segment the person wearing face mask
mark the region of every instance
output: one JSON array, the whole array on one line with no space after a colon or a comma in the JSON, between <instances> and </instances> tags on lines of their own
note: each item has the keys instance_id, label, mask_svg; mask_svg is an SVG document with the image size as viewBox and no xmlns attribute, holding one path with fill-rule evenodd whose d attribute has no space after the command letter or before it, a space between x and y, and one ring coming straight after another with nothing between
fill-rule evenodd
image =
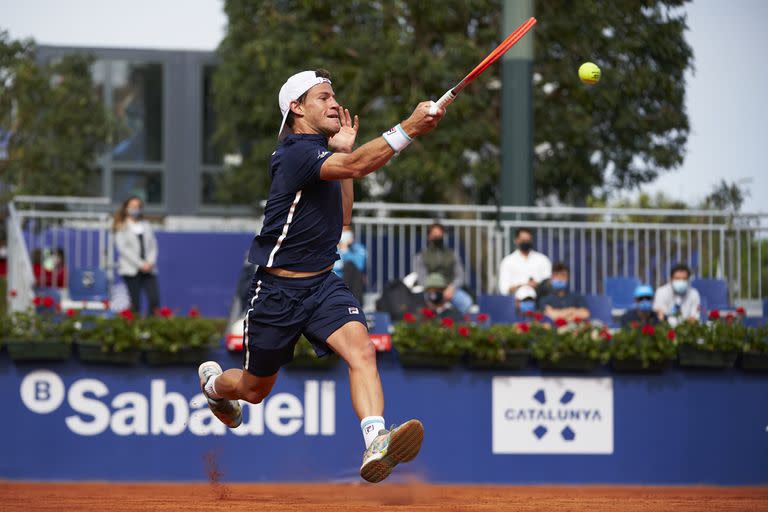
<instances>
[{"instance_id":1,"label":"person wearing face mask","mask_svg":"<svg viewBox=\"0 0 768 512\"><path fill-rule=\"evenodd\" d=\"M521 319L525 319L527 315L536 311L537 307L536 303L537 297L536 289L528 285L524 285L517 288L515 292L515 304L517 316Z\"/></svg>"},{"instance_id":2,"label":"person wearing face mask","mask_svg":"<svg viewBox=\"0 0 768 512\"><path fill-rule=\"evenodd\" d=\"M546 316L553 320L563 319L567 321L572 321L578 319L584 320L590 318L590 313L585 299L582 295L571 292L569 286L569 268L565 263L559 262L552 267L552 276L550 282L552 292L542 298L539 305Z\"/></svg>"},{"instance_id":3,"label":"person wearing face mask","mask_svg":"<svg viewBox=\"0 0 768 512\"><path fill-rule=\"evenodd\" d=\"M333 268L333 272L341 278L358 301L363 303L363 294L365 286L365 272L367 257L367 251L365 247L354 240L354 233L350 225L343 226L341 236L337 247L339 259L335 261Z\"/></svg>"},{"instance_id":4,"label":"person wearing face mask","mask_svg":"<svg viewBox=\"0 0 768 512\"><path fill-rule=\"evenodd\" d=\"M463 321L463 316L452 304L447 298L445 292L449 285L446 279L441 274L433 273L427 276L424 282L424 297L426 307L434 311L439 319L446 318L450 318L457 322Z\"/></svg>"},{"instance_id":5,"label":"person wearing face mask","mask_svg":"<svg viewBox=\"0 0 768 512\"><path fill-rule=\"evenodd\" d=\"M149 223L143 219L143 202L141 198L134 196L125 201L114 217L113 228L115 235L115 243L118 253L118 273L126 284L131 300L131 309L138 314L140 310L140 298L143 291L146 296L151 314L159 307L159 294L156 275L157 271L156 265L158 254L158 245L153 231Z\"/></svg>"},{"instance_id":6,"label":"person wearing face mask","mask_svg":"<svg viewBox=\"0 0 768 512\"><path fill-rule=\"evenodd\" d=\"M466 313L473 304L473 298L462 287L464 283L464 273L462 264L453 250L445 246L445 227L438 222L434 222L428 229L427 248L414 256L413 268L417 275L417 282L425 286L425 281L428 275L434 273L441 274L448 284L444 292L445 299L450 302L462 313Z\"/></svg>"},{"instance_id":7,"label":"person wearing face mask","mask_svg":"<svg viewBox=\"0 0 768 512\"><path fill-rule=\"evenodd\" d=\"M657 325L660 321L659 317L653 310L654 292L651 286L642 284L636 287L634 291L635 308L627 310L621 317L621 327L629 327L634 323L641 326L646 325Z\"/></svg>"},{"instance_id":8,"label":"person wearing face mask","mask_svg":"<svg viewBox=\"0 0 768 512\"><path fill-rule=\"evenodd\" d=\"M516 233L515 242L517 249L502 260L499 269L498 287L500 295L513 295L520 286L527 285L535 288L552 275L552 264L548 257L541 253L534 250L533 232L527 228L519 228Z\"/></svg>"},{"instance_id":9,"label":"person wearing face mask","mask_svg":"<svg viewBox=\"0 0 768 512\"><path fill-rule=\"evenodd\" d=\"M682 320L698 322L700 318L700 307L701 299L698 291L690 285L691 270L686 264L678 263L671 269L670 282L658 288L655 295L653 308L658 314L661 320L668 320L672 325Z\"/></svg>"}]
</instances>

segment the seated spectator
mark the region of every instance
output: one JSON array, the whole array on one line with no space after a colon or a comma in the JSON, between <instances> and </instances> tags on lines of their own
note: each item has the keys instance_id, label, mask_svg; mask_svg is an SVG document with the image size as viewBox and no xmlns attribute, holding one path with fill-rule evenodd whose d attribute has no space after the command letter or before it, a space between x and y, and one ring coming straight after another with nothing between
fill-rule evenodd
<instances>
[{"instance_id":1,"label":"seated spectator","mask_svg":"<svg viewBox=\"0 0 768 512\"><path fill-rule=\"evenodd\" d=\"M354 241L354 233L351 226L344 226L341 235L337 248L340 259L335 262L333 268L333 272L343 279L345 283L358 301L362 304L365 284L365 272L367 257L367 249L361 244Z\"/></svg>"},{"instance_id":2,"label":"seated spectator","mask_svg":"<svg viewBox=\"0 0 768 512\"><path fill-rule=\"evenodd\" d=\"M473 303L473 299L462 287L464 283L464 273L462 264L452 249L447 248L444 241L445 229L443 225L434 221L428 230L427 248L415 255L413 267L418 277L418 283L426 287L425 281L430 274L436 273L441 275L448 284L444 291L444 296L446 300L451 302L461 313L467 312Z\"/></svg>"},{"instance_id":3,"label":"seated spectator","mask_svg":"<svg viewBox=\"0 0 768 512\"><path fill-rule=\"evenodd\" d=\"M639 285L634 289L635 308L627 310L621 317L621 327L625 328L635 325L643 326L646 325L657 325L660 321L659 317L653 310L654 292L652 287L648 285Z\"/></svg>"},{"instance_id":4,"label":"seated spectator","mask_svg":"<svg viewBox=\"0 0 768 512\"><path fill-rule=\"evenodd\" d=\"M550 283L553 291L541 299L540 306L544 314L552 320L562 319L568 321L573 321L577 319L588 319L590 315L586 300L582 295L571 292L569 288L569 268L565 263L559 262L553 266Z\"/></svg>"},{"instance_id":5,"label":"seated spectator","mask_svg":"<svg viewBox=\"0 0 768 512\"><path fill-rule=\"evenodd\" d=\"M40 288L62 288L66 287L67 275L64 259L64 251L60 247L54 250L44 249L46 250L37 249L33 250L31 254L32 269L35 280L35 287Z\"/></svg>"},{"instance_id":6,"label":"seated spectator","mask_svg":"<svg viewBox=\"0 0 768 512\"><path fill-rule=\"evenodd\" d=\"M515 303L516 313L520 318L525 317L527 313L534 312L537 308L536 304L537 294L534 288L528 285L525 285L518 287L515 293Z\"/></svg>"},{"instance_id":7,"label":"seated spectator","mask_svg":"<svg viewBox=\"0 0 768 512\"><path fill-rule=\"evenodd\" d=\"M517 249L503 259L500 263L498 285L499 293L505 295L514 294L519 287L526 285L535 288L552 275L552 266L548 257L534 250L534 243L533 234L528 228L519 228L516 233L515 242Z\"/></svg>"},{"instance_id":8,"label":"seated spectator","mask_svg":"<svg viewBox=\"0 0 768 512\"><path fill-rule=\"evenodd\" d=\"M453 304L446 298L445 292L448 288L449 284L442 274L433 273L428 275L424 282L424 297L426 307L435 312L438 318L451 318L457 322L463 321L463 314L451 305Z\"/></svg>"},{"instance_id":9,"label":"seated spectator","mask_svg":"<svg viewBox=\"0 0 768 512\"><path fill-rule=\"evenodd\" d=\"M700 318L700 296L697 290L690 285L691 271L687 264L678 263L671 269L670 282L658 288L655 295L653 307L661 320L667 320L674 326L682 320L698 322Z\"/></svg>"}]
</instances>

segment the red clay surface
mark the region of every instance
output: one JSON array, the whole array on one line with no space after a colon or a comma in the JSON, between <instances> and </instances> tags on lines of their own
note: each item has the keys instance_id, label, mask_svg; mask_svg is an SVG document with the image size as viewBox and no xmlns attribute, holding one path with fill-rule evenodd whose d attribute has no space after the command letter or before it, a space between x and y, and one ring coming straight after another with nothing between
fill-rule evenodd
<instances>
[{"instance_id":1,"label":"red clay surface","mask_svg":"<svg viewBox=\"0 0 768 512\"><path fill-rule=\"evenodd\" d=\"M750 511L768 511L768 487L590 487L534 486L527 487L438 485L419 483L369 485L365 484L170 484L60 483L32 483L0 482L0 511L104 511L108 512L139 511L229 512L362 511L394 510L401 511L518 511L595 512L610 511L633 512L672 511L677 512Z\"/></svg>"}]
</instances>

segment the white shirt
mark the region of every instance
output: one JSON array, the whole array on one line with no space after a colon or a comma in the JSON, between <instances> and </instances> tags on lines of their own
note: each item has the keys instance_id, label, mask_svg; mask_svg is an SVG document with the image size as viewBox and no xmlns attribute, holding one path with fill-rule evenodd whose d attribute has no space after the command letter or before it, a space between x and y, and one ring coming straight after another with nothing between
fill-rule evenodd
<instances>
[{"instance_id":1,"label":"white shirt","mask_svg":"<svg viewBox=\"0 0 768 512\"><path fill-rule=\"evenodd\" d=\"M510 287L527 284L531 278L538 283L551 277L552 269L551 262L548 257L543 254L533 250L530 251L526 257L520 250L516 250L507 256L500 263L498 284L499 292L504 295L508 295Z\"/></svg>"},{"instance_id":2,"label":"white shirt","mask_svg":"<svg viewBox=\"0 0 768 512\"><path fill-rule=\"evenodd\" d=\"M700 318L700 294L696 289L689 285L687 292L682 296L674 293L671 283L667 283L657 289L654 297L653 310L661 312L668 317L678 315L684 319L692 318L698 321Z\"/></svg>"}]
</instances>

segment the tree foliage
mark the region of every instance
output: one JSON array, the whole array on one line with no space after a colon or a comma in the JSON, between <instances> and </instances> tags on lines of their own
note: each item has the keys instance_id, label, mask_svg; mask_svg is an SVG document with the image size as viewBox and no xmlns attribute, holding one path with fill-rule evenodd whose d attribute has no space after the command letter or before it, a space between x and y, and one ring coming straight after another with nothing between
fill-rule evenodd
<instances>
[{"instance_id":1,"label":"tree foliage","mask_svg":"<svg viewBox=\"0 0 768 512\"><path fill-rule=\"evenodd\" d=\"M360 143L371 139L407 116L418 101L439 97L500 42L501 0L443 0L439 3L399 0L333 2L298 0L225 0L229 26L219 49L219 65L213 81L218 123L217 140L224 151L243 153L243 164L225 172L218 184L222 198L248 204L265 195L268 185L267 162L275 146L280 119L276 93L289 75L304 69L329 68L339 102L361 117ZM689 124L683 106L685 69L690 65L691 52L683 38L685 19L674 9L685 0L658 0L615 3L607 0L551 0L536 3L538 23L534 30L536 52L534 92L537 194L542 198L554 194L569 201L583 199L597 187L627 188L652 180L659 172L676 167L682 159ZM489 202L494 195L499 176L500 70L498 65L489 69L461 95L437 130L420 139L380 171L365 180L357 193L393 201L434 202ZM604 78L599 86L588 88L577 82L577 65L590 58L603 68Z\"/></svg>"},{"instance_id":2,"label":"tree foliage","mask_svg":"<svg viewBox=\"0 0 768 512\"><path fill-rule=\"evenodd\" d=\"M83 55L67 56L48 64L38 63L35 59L35 48L32 41L12 41L6 32L0 31L0 129L11 132L7 150L7 158L0 161L0 179L7 191L13 194L46 194L57 195L82 194L86 183L96 169L96 158L103 149L109 133L109 118L93 87L90 71L91 58Z\"/></svg>"}]
</instances>

